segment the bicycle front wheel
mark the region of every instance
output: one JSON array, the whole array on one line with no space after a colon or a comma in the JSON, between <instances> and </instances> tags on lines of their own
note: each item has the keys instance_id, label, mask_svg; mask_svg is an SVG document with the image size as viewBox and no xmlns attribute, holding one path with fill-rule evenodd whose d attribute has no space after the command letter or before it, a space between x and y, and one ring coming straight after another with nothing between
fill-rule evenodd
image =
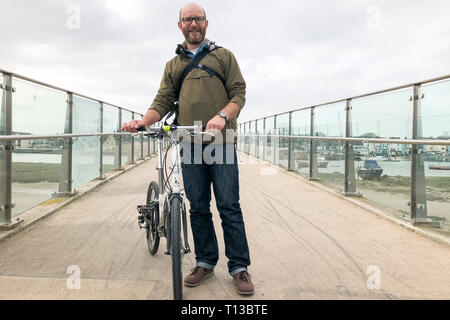
<instances>
[{"instance_id":1,"label":"bicycle front wheel","mask_svg":"<svg viewBox=\"0 0 450 320\"><path fill-rule=\"evenodd\" d=\"M175 196L171 201L170 208L171 232L171 246L172 268L173 288L174 300L182 300L183 291L182 280L182 256L183 258L181 235L181 200Z\"/></svg>"}]
</instances>

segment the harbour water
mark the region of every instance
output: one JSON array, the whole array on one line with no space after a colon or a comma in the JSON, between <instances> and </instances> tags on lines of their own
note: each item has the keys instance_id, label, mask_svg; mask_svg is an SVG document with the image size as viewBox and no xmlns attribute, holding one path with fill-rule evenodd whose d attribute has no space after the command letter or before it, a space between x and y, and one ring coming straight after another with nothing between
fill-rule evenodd
<instances>
[{"instance_id":1,"label":"harbour water","mask_svg":"<svg viewBox=\"0 0 450 320\"><path fill-rule=\"evenodd\" d=\"M12 152L12 162L27 163L44 163L61 164L61 154L45 154L23 153L16 153ZM94 156L84 155L80 155L82 156L77 156L77 160L86 163L95 162ZM103 154L103 164L109 164L114 165L114 155L107 155Z\"/></svg>"}]
</instances>

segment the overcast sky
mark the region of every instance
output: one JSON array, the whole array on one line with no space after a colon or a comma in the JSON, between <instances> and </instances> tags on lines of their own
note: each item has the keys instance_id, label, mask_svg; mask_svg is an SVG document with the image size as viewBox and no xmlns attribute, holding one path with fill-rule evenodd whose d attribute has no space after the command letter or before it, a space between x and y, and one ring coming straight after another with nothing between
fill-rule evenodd
<instances>
[{"instance_id":1,"label":"overcast sky","mask_svg":"<svg viewBox=\"0 0 450 320\"><path fill-rule=\"evenodd\" d=\"M197 2L205 8L209 22L207 37L235 53L247 84L247 103L239 118L240 122L299 108L450 74L450 1L446 0L390 0L321 0L231 0L225 1L205 0ZM158 89L165 63L173 57L176 45L184 40L177 26L179 9L190 1L122 0L0 0L1 15L0 68L39 80L143 113L151 103Z\"/></svg>"}]
</instances>

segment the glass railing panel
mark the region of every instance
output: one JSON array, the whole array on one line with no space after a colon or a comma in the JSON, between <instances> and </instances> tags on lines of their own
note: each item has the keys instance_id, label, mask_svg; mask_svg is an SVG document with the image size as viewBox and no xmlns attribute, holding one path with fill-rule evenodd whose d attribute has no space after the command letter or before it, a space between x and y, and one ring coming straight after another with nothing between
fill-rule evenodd
<instances>
[{"instance_id":1,"label":"glass railing panel","mask_svg":"<svg viewBox=\"0 0 450 320\"><path fill-rule=\"evenodd\" d=\"M122 138L122 166L132 162L132 139L133 139L132 135L122 135L121 140ZM122 123L128 122L132 120L132 112L125 110L122 109Z\"/></svg>"},{"instance_id":2,"label":"glass railing panel","mask_svg":"<svg viewBox=\"0 0 450 320\"><path fill-rule=\"evenodd\" d=\"M13 217L35 206L52 198L52 194L58 192L61 163L61 153L63 142L59 139L40 139L36 140L20 140L13 143L11 180L12 178L12 200L15 205L12 210ZM13 78L12 83L15 90L12 101L12 134L32 134L36 135L64 133L66 121L67 101L67 93L48 88L25 81Z\"/></svg>"},{"instance_id":3,"label":"glass railing panel","mask_svg":"<svg viewBox=\"0 0 450 320\"><path fill-rule=\"evenodd\" d=\"M250 145L250 137L247 136L251 133L249 132L250 128L250 123L248 122L247 121L244 125L244 135L245 133L244 140L244 152L248 154L249 153Z\"/></svg>"},{"instance_id":4,"label":"glass railing panel","mask_svg":"<svg viewBox=\"0 0 450 320\"><path fill-rule=\"evenodd\" d=\"M273 149L274 144L273 141L273 137L265 137L265 141L263 141L264 147L265 145L264 160L272 163L274 158L273 157L274 154ZM264 134L267 135L273 135L275 134L274 125L274 118L273 116L265 119L265 127Z\"/></svg>"},{"instance_id":5,"label":"glass railing panel","mask_svg":"<svg viewBox=\"0 0 450 320\"><path fill-rule=\"evenodd\" d=\"M15 89L12 101L12 126L13 134L32 134L36 135L43 134L52 134L65 133L66 118L67 110L67 93L52 89L19 79L13 78L11 83Z\"/></svg>"},{"instance_id":6,"label":"glass railing panel","mask_svg":"<svg viewBox=\"0 0 450 320\"><path fill-rule=\"evenodd\" d=\"M395 210L401 216L410 217L410 209L409 205L411 198L411 145L398 144L364 143L352 144L354 156L353 166L356 185L356 191L360 193L363 197ZM381 154L391 154L390 158Z\"/></svg>"},{"instance_id":7,"label":"glass railing panel","mask_svg":"<svg viewBox=\"0 0 450 320\"><path fill-rule=\"evenodd\" d=\"M309 176L310 157L310 140L300 139L292 139L292 153L293 169L298 172L304 175ZM311 109L302 109L304 110L299 110L292 113L292 135L299 136L311 136L311 129L310 125L311 119Z\"/></svg>"},{"instance_id":8,"label":"glass railing panel","mask_svg":"<svg viewBox=\"0 0 450 320\"><path fill-rule=\"evenodd\" d=\"M118 168L118 154L119 136L115 136L111 135L103 138L103 173L106 173ZM115 133L120 131L119 118L119 108L105 104L103 106L103 133Z\"/></svg>"},{"instance_id":9,"label":"glass railing panel","mask_svg":"<svg viewBox=\"0 0 450 320\"><path fill-rule=\"evenodd\" d=\"M239 152L240 151L242 151L243 141L242 134L243 136L243 124L239 124L238 127L238 144L237 144Z\"/></svg>"},{"instance_id":10,"label":"glass railing panel","mask_svg":"<svg viewBox=\"0 0 450 320\"><path fill-rule=\"evenodd\" d=\"M61 151L62 141L58 139L43 139L39 140L21 140L13 142L15 148L12 159L12 200L15 205L12 210L12 216L15 216L23 212L52 198L52 195L58 192L61 172ZM44 150L43 145L49 146Z\"/></svg>"},{"instance_id":11,"label":"glass railing panel","mask_svg":"<svg viewBox=\"0 0 450 320\"><path fill-rule=\"evenodd\" d=\"M255 155L256 151L255 137L249 137L249 154L253 156ZM253 135L255 134L256 128L256 121L250 121L249 125L249 129L248 134Z\"/></svg>"},{"instance_id":12,"label":"glass railing panel","mask_svg":"<svg viewBox=\"0 0 450 320\"><path fill-rule=\"evenodd\" d=\"M288 169L289 149L289 138L279 138L278 149L277 148L278 156L278 164L282 167ZM285 136L289 135L289 114L285 113L276 117L276 134L281 136Z\"/></svg>"},{"instance_id":13,"label":"glass railing panel","mask_svg":"<svg viewBox=\"0 0 450 320\"><path fill-rule=\"evenodd\" d=\"M100 137L96 136L92 137L82 137L74 138L72 149L72 167L73 187L74 189L89 181L99 177L101 161L100 156ZM100 103L96 101L90 100L76 96L73 96L73 133L100 133Z\"/></svg>"},{"instance_id":14,"label":"glass railing panel","mask_svg":"<svg viewBox=\"0 0 450 320\"><path fill-rule=\"evenodd\" d=\"M148 157L150 155L150 151L149 147L150 149L149 137L144 137L144 143L143 141L144 147L144 157Z\"/></svg>"},{"instance_id":15,"label":"glass railing panel","mask_svg":"<svg viewBox=\"0 0 450 320\"><path fill-rule=\"evenodd\" d=\"M141 147L143 139L143 136L139 135L134 137L134 160L137 161L141 159L142 159L143 154L142 151L143 151Z\"/></svg>"},{"instance_id":16,"label":"glass railing panel","mask_svg":"<svg viewBox=\"0 0 450 320\"><path fill-rule=\"evenodd\" d=\"M261 159L263 158L264 146L265 145L261 144L262 139L258 136L256 139L255 144L256 142L256 156ZM264 119L260 119L256 121L256 133L257 135L261 135L264 134Z\"/></svg>"},{"instance_id":17,"label":"glass railing panel","mask_svg":"<svg viewBox=\"0 0 450 320\"><path fill-rule=\"evenodd\" d=\"M426 146L420 146L423 152L419 154L424 162L425 190L428 217L450 227L450 147L442 145L430 145ZM450 140L450 80L423 85L419 92L424 95L420 100L419 117L419 138L430 139L443 139ZM418 195L420 198L420 189Z\"/></svg>"},{"instance_id":18,"label":"glass railing panel","mask_svg":"<svg viewBox=\"0 0 450 320\"><path fill-rule=\"evenodd\" d=\"M337 141L319 141L313 141L313 147L316 153L313 159L313 167L315 171L312 177L317 178L335 188L343 189L345 170L345 143ZM341 102L314 108L314 136L341 137L345 137L346 121L346 102Z\"/></svg>"},{"instance_id":19,"label":"glass railing panel","mask_svg":"<svg viewBox=\"0 0 450 320\"><path fill-rule=\"evenodd\" d=\"M352 100L351 103L352 108L350 116L351 130L350 137L356 137L375 138L379 137L384 138L391 138L412 139L412 129L413 103L411 99L413 95L413 87Z\"/></svg>"},{"instance_id":20,"label":"glass railing panel","mask_svg":"<svg viewBox=\"0 0 450 320\"><path fill-rule=\"evenodd\" d=\"M142 159L142 148L141 150L142 136L140 135L136 135L138 136L133 137L134 141L134 161L136 161ZM134 113L134 119L137 120L137 119L141 119L143 117L139 114Z\"/></svg>"}]
</instances>

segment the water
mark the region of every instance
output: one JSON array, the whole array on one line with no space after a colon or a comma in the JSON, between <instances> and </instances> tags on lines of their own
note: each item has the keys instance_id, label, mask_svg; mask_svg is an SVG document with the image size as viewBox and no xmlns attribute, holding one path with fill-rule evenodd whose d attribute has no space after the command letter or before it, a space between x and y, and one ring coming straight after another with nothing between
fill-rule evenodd
<instances>
[{"instance_id":1,"label":"water","mask_svg":"<svg viewBox=\"0 0 450 320\"><path fill-rule=\"evenodd\" d=\"M383 169L382 175L394 176L398 176L411 177L411 161L387 162L389 161L378 161L378 163ZM319 172L324 173L329 173L338 172L344 174L345 170L345 163L342 159L341 161L329 161L327 168L319 168ZM435 164L432 162L425 162L425 177L450 177L450 170L430 170L429 167L430 164ZM363 165L364 161L355 161L355 170L359 165Z\"/></svg>"},{"instance_id":2,"label":"water","mask_svg":"<svg viewBox=\"0 0 450 320\"><path fill-rule=\"evenodd\" d=\"M46 163L61 164L61 154L44 154L22 153L16 153L12 152L12 162L25 163ZM92 156L86 155L80 158L77 157L77 161L88 164L93 162ZM114 163L114 155L103 155L103 163L113 165Z\"/></svg>"}]
</instances>

